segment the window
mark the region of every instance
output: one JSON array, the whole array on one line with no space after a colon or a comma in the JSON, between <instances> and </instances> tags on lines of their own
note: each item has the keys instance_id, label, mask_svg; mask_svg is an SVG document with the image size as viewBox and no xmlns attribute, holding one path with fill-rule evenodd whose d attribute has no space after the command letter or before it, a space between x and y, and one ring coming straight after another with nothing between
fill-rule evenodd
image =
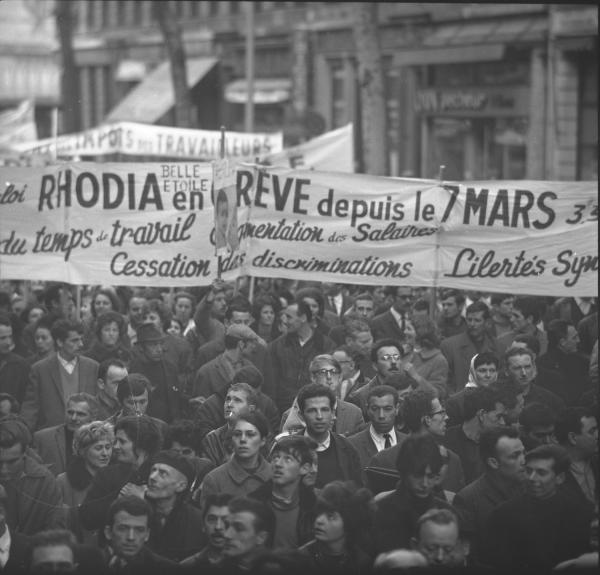
<instances>
[{"instance_id":1,"label":"window","mask_svg":"<svg viewBox=\"0 0 600 575\"><path fill-rule=\"evenodd\" d=\"M598 76L597 62L590 54L582 58L579 70L580 88L579 122L578 137L577 180L597 180L598 176Z\"/></svg>"},{"instance_id":2,"label":"window","mask_svg":"<svg viewBox=\"0 0 600 575\"><path fill-rule=\"evenodd\" d=\"M331 96L332 108L331 113L332 129L343 126L347 121L346 111L347 109L347 97L345 87L345 75L344 66L342 61L333 61L331 64Z\"/></svg>"}]
</instances>

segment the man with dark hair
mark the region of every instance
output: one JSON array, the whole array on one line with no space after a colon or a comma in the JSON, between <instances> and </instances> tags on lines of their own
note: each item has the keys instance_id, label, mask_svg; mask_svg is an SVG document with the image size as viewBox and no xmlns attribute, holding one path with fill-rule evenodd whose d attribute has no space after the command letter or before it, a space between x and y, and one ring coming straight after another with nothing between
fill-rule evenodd
<instances>
[{"instance_id":1,"label":"man with dark hair","mask_svg":"<svg viewBox=\"0 0 600 575\"><path fill-rule=\"evenodd\" d=\"M340 364L341 370L341 382L336 394L338 398L344 400L366 383L363 371L360 366L363 358L359 352L352 350L348 345L344 345L337 348L333 351L332 356Z\"/></svg>"},{"instance_id":2,"label":"man with dark hair","mask_svg":"<svg viewBox=\"0 0 600 575\"><path fill-rule=\"evenodd\" d=\"M128 374L126 366L121 360L110 358L101 363L98 370L97 391L96 398L99 407L98 418L104 420L114 417L122 407L117 395L118 384L126 378Z\"/></svg>"},{"instance_id":3,"label":"man with dark hair","mask_svg":"<svg viewBox=\"0 0 600 575\"><path fill-rule=\"evenodd\" d=\"M0 313L0 392L9 394L16 398L20 403L23 400L28 383L29 377L29 365L22 357L13 352L15 343L13 339L13 329L11 319L6 315Z\"/></svg>"},{"instance_id":4,"label":"man with dark hair","mask_svg":"<svg viewBox=\"0 0 600 575\"><path fill-rule=\"evenodd\" d=\"M439 567L447 567L454 568L465 567L470 548L468 541L464 540L456 514L451 509L430 509L421 516L417 523L416 537L412 538L412 546L426 558L429 565Z\"/></svg>"},{"instance_id":5,"label":"man with dark hair","mask_svg":"<svg viewBox=\"0 0 600 575\"><path fill-rule=\"evenodd\" d=\"M530 403L544 403L556 413L560 412L564 406L564 402L556 395L550 391L536 384L538 376L535 354L527 348L519 347L511 347L507 351L504 357L504 361L507 377L513 380L522 389L526 405Z\"/></svg>"},{"instance_id":6,"label":"man with dark hair","mask_svg":"<svg viewBox=\"0 0 600 575\"><path fill-rule=\"evenodd\" d=\"M231 500L229 504L229 515L226 520L225 543L223 551L224 559L223 566L228 570L239 569L246 570L251 569L253 562L256 560L272 546L276 521L275 513L268 505L256 499L247 497L238 497Z\"/></svg>"},{"instance_id":7,"label":"man with dark hair","mask_svg":"<svg viewBox=\"0 0 600 575\"><path fill-rule=\"evenodd\" d=\"M505 424L506 400L497 388L489 387L485 388L473 388L464 396L464 423L447 428L443 441L444 445L459 455L467 484L478 478L484 472L484 465L479 454L479 441L481 434L485 429Z\"/></svg>"},{"instance_id":8,"label":"man with dark hair","mask_svg":"<svg viewBox=\"0 0 600 575\"><path fill-rule=\"evenodd\" d=\"M521 438L527 451L539 446L556 443L555 428L557 418L557 414L550 409L547 405L540 403L530 403L524 407L519 417L519 430Z\"/></svg>"},{"instance_id":9,"label":"man with dark hair","mask_svg":"<svg viewBox=\"0 0 600 575\"><path fill-rule=\"evenodd\" d=\"M454 289L445 289L441 291L439 300L441 303L441 313L438 320L438 325L440 329L442 338L448 338L466 332L467 328L467 324L462 314L465 303L465 296L460 290Z\"/></svg>"},{"instance_id":10,"label":"man with dark hair","mask_svg":"<svg viewBox=\"0 0 600 575\"><path fill-rule=\"evenodd\" d=\"M117 420L115 427L115 444L113 450L114 463L99 470L95 476L83 502L80 507L80 520L85 529L92 530L99 529L103 524L107 507L120 495L135 495L141 498L145 492L152 458L161 448L162 440L161 433L156 423L146 416L126 416Z\"/></svg>"},{"instance_id":11,"label":"man with dark hair","mask_svg":"<svg viewBox=\"0 0 600 575\"><path fill-rule=\"evenodd\" d=\"M55 283L47 286L43 293L43 300L44 306L48 312L57 316L63 319L70 319L74 305L73 296L67 284L59 283Z\"/></svg>"},{"instance_id":12,"label":"man with dark hair","mask_svg":"<svg viewBox=\"0 0 600 575\"><path fill-rule=\"evenodd\" d=\"M515 336L521 334L526 334L534 336L539 342L541 353L545 353L547 349L547 338L546 333L542 331L537 327L542 317L542 304L539 297L532 296L516 297L513 303L513 308L511 316L511 331L495 339L496 350L500 357L504 354L514 340Z\"/></svg>"},{"instance_id":13,"label":"man with dark hair","mask_svg":"<svg viewBox=\"0 0 600 575\"><path fill-rule=\"evenodd\" d=\"M126 317L128 321L127 331L127 335L132 346L137 343L137 330L143 323L148 310L148 302L146 297L142 293L138 293L131 296L128 301L127 308L127 315Z\"/></svg>"},{"instance_id":14,"label":"man with dark hair","mask_svg":"<svg viewBox=\"0 0 600 575\"><path fill-rule=\"evenodd\" d=\"M11 533L29 536L43 529L63 528L66 526L66 516L62 507L62 497L55 479L51 472L25 452L32 437L19 419L5 418L0 421L0 483L6 492L6 510L7 524L11 526Z\"/></svg>"},{"instance_id":15,"label":"man with dark hair","mask_svg":"<svg viewBox=\"0 0 600 575\"><path fill-rule=\"evenodd\" d=\"M496 350L494 342L487 332L487 323L490 317L489 309L485 303L478 301L468 306L466 310L466 321L467 327L465 332L444 339L441 343L440 348L448 362L449 372L447 388L450 395L464 388L468 380L471 359L475 355L486 351L494 353Z\"/></svg>"},{"instance_id":16,"label":"man with dark hair","mask_svg":"<svg viewBox=\"0 0 600 575\"><path fill-rule=\"evenodd\" d=\"M590 382L588 373L589 367L589 358L578 352L579 336L575 326L561 319L554 319L547 325L548 351L538 358L538 366L557 372L561 375L560 396L567 405L577 405L581 397L590 387Z\"/></svg>"},{"instance_id":17,"label":"man with dark hair","mask_svg":"<svg viewBox=\"0 0 600 575\"><path fill-rule=\"evenodd\" d=\"M337 433L330 431L334 417L336 400L334 392L325 385L311 383L301 388L297 398L299 413L306 426L304 435L309 437L317 443L318 471L315 486L319 488L336 479L349 480L354 480L358 485L362 484L360 460L357 452L348 439Z\"/></svg>"},{"instance_id":18,"label":"man with dark hair","mask_svg":"<svg viewBox=\"0 0 600 575\"><path fill-rule=\"evenodd\" d=\"M248 496L261 500L272 508L275 514L276 521L274 533L274 549L295 549L311 540L313 536L313 526L315 515L316 498L313 488L305 485L303 479L311 470L317 446L310 438L302 436L284 436L274 443L269 457L273 478L253 492Z\"/></svg>"},{"instance_id":19,"label":"man with dark hair","mask_svg":"<svg viewBox=\"0 0 600 575\"><path fill-rule=\"evenodd\" d=\"M456 453L444 447L443 442L446 430L447 416L444 408L432 390L416 389L403 396L402 404L403 420L411 435L424 433L432 436L438 446L444 460L444 464L441 474L440 487L454 494L465 485L463 468L460 459ZM392 470L396 468L396 459L401 448L401 440L397 445L381 451L374 456L369 463L370 467Z\"/></svg>"},{"instance_id":20,"label":"man with dark hair","mask_svg":"<svg viewBox=\"0 0 600 575\"><path fill-rule=\"evenodd\" d=\"M396 468L402 478L394 491L381 497L377 502L374 539L378 552L401 548L408 548L412 538L416 536L418 518L427 510L435 507L442 508L451 508L445 499L435 497L435 489L439 482L443 461L438 445L429 434L416 434L408 437L403 441L397 454Z\"/></svg>"},{"instance_id":21,"label":"man with dark hair","mask_svg":"<svg viewBox=\"0 0 600 575\"><path fill-rule=\"evenodd\" d=\"M229 516L229 510L228 505L232 498L232 495L225 493L210 494L206 499L202 515L203 523L203 532L207 540L207 544L202 550L180 562L181 566L187 568L193 568L197 570L208 568L216 567L222 562L224 557L223 552L225 541L224 533L225 533L227 517Z\"/></svg>"},{"instance_id":22,"label":"man with dark hair","mask_svg":"<svg viewBox=\"0 0 600 575\"><path fill-rule=\"evenodd\" d=\"M165 335L153 324L146 323L139 326L137 330L137 342L132 355L129 371L144 375L150 382L149 392L148 415L155 417L168 423L181 416L182 398L183 391L179 386L179 381L177 367L165 359L162 344Z\"/></svg>"},{"instance_id":23,"label":"man with dark hair","mask_svg":"<svg viewBox=\"0 0 600 575\"><path fill-rule=\"evenodd\" d=\"M542 445L528 452L525 457L527 492L502 504L492 511L489 521L491 544L489 556L490 563L496 567L508 571L515 569L531 571L550 570L561 562L579 556L590 549L590 530L592 515L587 506L565 494L560 488L565 479L565 474L569 468L569 459L565 450L558 445Z\"/></svg>"},{"instance_id":24,"label":"man with dark hair","mask_svg":"<svg viewBox=\"0 0 600 575\"><path fill-rule=\"evenodd\" d=\"M513 307L515 299L514 295L503 293L492 293L490 298L491 310L491 327L490 332L493 337L498 338L512 331L512 327L511 321L512 317Z\"/></svg>"},{"instance_id":25,"label":"man with dark hair","mask_svg":"<svg viewBox=\"0 0 600 575\"><path fill-rule=\"evenodd\" d=\"M592 409L581 407L568 407L560 413L555 429L555 434L559 444L565 448L569 456L570 466L566 473L563 488L575 496L579 496L582 501L593 507L597 508L598 504L598 430L597 415Z\"/></svg>"},{"instance_id":26,"label":"man with dark hair","mask_svg":"<svg viewBox=\"0 0 600 575\"><path fill-rule=\"evenodd\" d=\"M358 354L357 361L357 365L364 379L371 379L375 374L371 359L371 351L374 341L369 324L365 319L358 318L356 319L343 320L343 342L354 354Z\"/></svg>"},{"instance_id":27,"label":"man with dark hair","mask_svg":"<svg viewBox=\"0 0 600 575\"><path fill-rule=\"evenodd\" d=\"M150 537L150 526L153 514L150 504L142 498L132 495L128 495L119 498L110 505L104 526L103 534L108 543L109 549L108 568L114 572L154 572L159 569L164 569L168 573L176 567L176 563L151 551L146 544Z\"/></svg>"},{"instance_id":28,"label":"man with dark hair","mask_svg":"<svg viewBox=\"0 0 600 575\"><path fill-rule=\"evenodd\" d=\"M71 394L84 392L95 396L98 370L99 365L96 361L80 355L83 347L83 324L62 319L53 323L52 334L58 351L32 365L31 378L22 405L21 414L33 431L62 424L66 407L66 400Z\"/></svg>"},{"instance_id":29,"label":"man with dark hair","mask_svg":"<svg viewBox=\"0 0 600 575\"><path fill-rule=\"evenodd\" d=\"M269 350L273 371L273 381L276 382L276 387L274 399L281 414L292 405L294 399L300 388L310 382L309 365L313 357L320 354L332 352L335 346L332 340L321 333L314 330L312 326L313 315L309 306L303 300L289 305L284 311L287 322L287 332L270 343Z\"/></svg>"},{"instance_id":30,"label":"man with dark hair","mask_svg":"<svg viewBox=\"0 0 600 575\"><path fill-rule=\"evenodd\" d=\"M363 473L374 455L397 444L401 440L407 436L396 428L396 419L398 415L400 406L399 396L396 389L388 385L380 385L370 390L367 399L367 411L370 423L368 427L348 438L359 454L360 463Z\"/></svg>"},{"instance_id":31,"label":"man with dark hair","mask_svg":"<svg viewBox=\"0 0 600 575\"><path fill-rule=\"evenodd\" d=\"M65 471L73 456L72 444L75 431L80 427L97 419L98 409L97 403L94 397L85 393L77 393L70 396L67 400L64 422L60 425L39 430L33 434L33 446L43 461L55 476Z\"/></svg>"},{"instance_id":32,"label":"man with dark hair","mask_svg":"<svg viewBox=\"0 0 600 575\"><path fill-rule=\"evenodd\" d=\"M154 552L178 562L200 550L205 542L200 536L203 524L201 511L186 502L195 474L194 469L187 458L174 452L166 450L157 453L152 459L145 497L150 503L153 509L153 517L150 524L151 530L148 545Z\"/></svg>"},{"instance_id":33,"label":"man with dark hair","mask_svg":"<svg viewBox=\"0 0 600 575\"><path fill-rule=\"evenodd\" d=\"M479 442L479 454L485 470L480 477L463 488L454 496L453 505L459 516L462 528L471 541L471 557L475 565L481 565L489 553L488 547L494 544L488 533L489 517L492 511L502 503L523 493L525 484L525 450L517 431L511 427L500 426L482 430Z\"/></svg>"}]
</instances>

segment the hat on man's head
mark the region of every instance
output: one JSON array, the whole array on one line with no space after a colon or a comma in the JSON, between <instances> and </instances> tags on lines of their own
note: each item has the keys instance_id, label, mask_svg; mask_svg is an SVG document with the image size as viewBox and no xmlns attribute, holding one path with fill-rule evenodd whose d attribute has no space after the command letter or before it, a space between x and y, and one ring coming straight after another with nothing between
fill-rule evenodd
<instances>
[{"instance_id":1,"label":"hat on man's head","mask_svg":"<svg viewBox=\"0 0 600 575\"><path fill-rule=\"evenodd\" d=\"M241 324L233 324L228 327L226 331L226 335L240 340L249 341L253 341L257 343L262 346L266 346L266 342L254 331L248 326Z\"/></svg>"},{"instance_id":2,"label":"hat on man's head","mask_svg":"<svg viewBox=\"0 0 600 575\"><path fill-rule=\"evenodd\" d=\"M195 471L192 465L185 456L171 450L162 450L156 454L152 460L153 465L157 463L167 465L175 469L181 473L186 477L189 487L191 486L195 478Z\"/></svg>"},{"instance_id":3,"label":"hat on man's head","mask_svg":"<svg viewBox=\"0 0 600 575\"><path fill-rule=\"evenodd\" d=\"M157 328L155 324L151 323L143 323L138 327L136 331L137 337L137 341L140 343L160 341L164 341L164 334Z\"/></svg>"}]
</instances>

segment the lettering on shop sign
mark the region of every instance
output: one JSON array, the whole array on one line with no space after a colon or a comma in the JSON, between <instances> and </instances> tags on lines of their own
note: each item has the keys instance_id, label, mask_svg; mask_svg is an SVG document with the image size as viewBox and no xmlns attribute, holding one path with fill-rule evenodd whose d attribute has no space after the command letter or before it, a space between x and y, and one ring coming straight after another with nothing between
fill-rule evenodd
<instances>
[{"instance_id":1,"label":"lettering on shop sign","mask_svg":"<svg viewBox=\"0 0 600 575\"><path fill-rule=\"evenodd\" d=\"M484 109L488 103L488 97L486 93L482 92L452 91L422 90L417 92L415 107L417 112L429 113L455 111L480 111Z\"/></svg>"}]
</instances>

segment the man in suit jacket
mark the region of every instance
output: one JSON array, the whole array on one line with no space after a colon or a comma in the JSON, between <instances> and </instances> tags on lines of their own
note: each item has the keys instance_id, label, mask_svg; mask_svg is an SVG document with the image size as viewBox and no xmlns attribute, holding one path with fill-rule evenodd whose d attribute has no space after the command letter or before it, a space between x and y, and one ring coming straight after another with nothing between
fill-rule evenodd
<instances>
[{"instance_id":1,"label":"man in suit jacket","mask_svg":"<svg viewBox=\"0 0 600 575\"><path fill-rule=\"evenodd\" d=\"M339 319L353 306L354 300L351 296L347 295L342 288L342 284L323 282L322 287L324 294L324 305L325 311L330 311Z\"/></svg>"},{"instance_id":2,"label":"man in suit jacket","mask_svg":"<svg viewBox=\"0 0 600 575\"><path fill-rule=\"evenodd\" d=\"M33 431L63 424L67 398L74 393L87 393L94 396L96 392L99 364L92 359L80 356L83 346L83 324L60 318L53 324L51 332L56 344L57 352L35 363L31 370L31 376L21 411L22 416Z\"/></svg>"},{"instance_id":3,"label":"man in suit jacket","mask_svg":"<svg viewBox=\"0 0 600 575\"><path fill-rule=\"evenodd\" d=\"M369 416L370 423L368 427L348 438L350 442L358 452L364 481L364 470L368 465L374 455L383 450L396 445L401 437L407 436L395 428L399 407L399 396L396 389L387 385L381 385L371 389L367 399L367 412Z\"/></svg>"},{"instance_id":4,"label":"man in suit jacket","mask_svg":"<svg viewBox=\"0 0 600 575\"><path fill-rule=\"evenodd\" d=\"M467 306L466 313L467 331L445 339L441 342L440 349L448 361L449 371L447 386L449 395L455 393L465 387L468 380L471 359L477 354L484 352L496 352L495 344L486 331L486 325L490 317L489 309L485 303L479 301Z\"/></svg>"},{"instance_id":5,"label":"man in suit jacket","mask_svg":"<svg viewBox=\"0 0 600 575\"><path fill-rule=\"evenodd\" d=\"M376 341L385 338L389 338L403 340L406 327L406 323L410 321L410 316L411 306L413 298L412 293L412 288L408 287L397 287L394 303L390 309L383 313L374 317L371 323L371 330Z\"/></svg>"},{"instance_id":6,"label":"man in suit jacket","mask_svg":"<svg viewBox=\"0 0 600 575\"><path fill-rule=\"evenodd\" d=\"M64 424L47 428L36 431L33 436L33 445L43 462L55 476L64 472L73 454L72 447L74 432L83 425L89 423L97 418L98 408L97 403L94 397L85 393L78 393L70 396L67 401Z\"/></svg>"}]
</instances>

